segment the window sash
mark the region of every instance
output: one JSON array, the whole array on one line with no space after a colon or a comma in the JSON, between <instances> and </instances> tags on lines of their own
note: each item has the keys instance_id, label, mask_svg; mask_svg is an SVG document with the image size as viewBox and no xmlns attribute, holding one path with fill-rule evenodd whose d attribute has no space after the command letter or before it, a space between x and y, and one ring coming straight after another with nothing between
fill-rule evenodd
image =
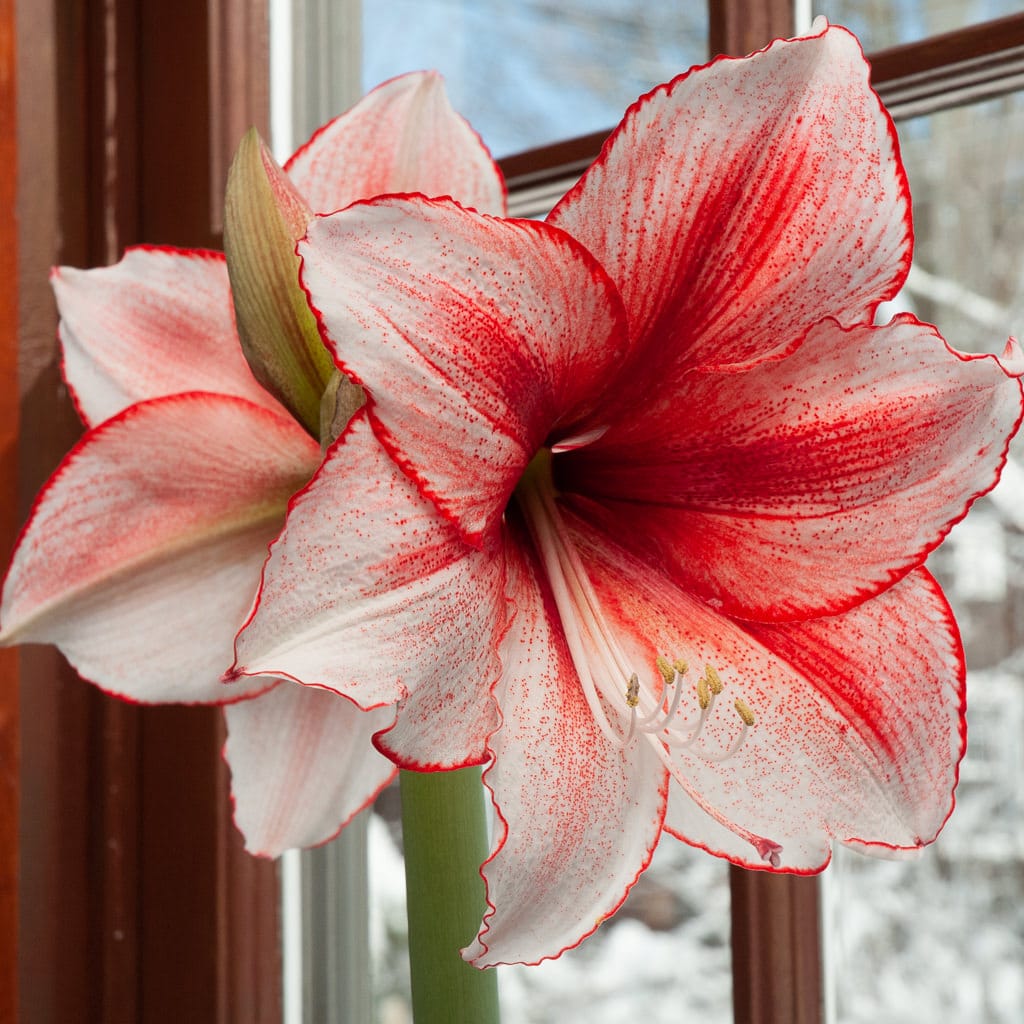
<instances>
[{"instance_id":1,"label":"window sash","mask_svg":"<svg viewBox=\"0 0 1024 1024\"><path fill-rule=\"evenodd\" d=\"M275 865L248 857L232 824L219 710L176 707L142 708L116 701L79 681L51 647L19 649L4 697L19 704L20 790L19 843L3 844L3 875L18 871L18 1012L0 1015L28 1023L121 1021L247 1024L280 1020ZM18 100L17 245L1 247L18 255L21 284L17 332L3 332L3 359L12 360L17 337L20 383L4 376L5 400L21 394L17 486L4 489L4 516L24 520L33 495L81 431L59 376L55 314L46 277L51 264L96 265L116 260L126 245L141 241L198 246L217 246L215 199L224 185L218 180L245 123L266 123L258 93L267 65L258 33L245 30L264 22L262 0L102 0L5 0L3 27L16 29L17 78L5 77L0 95L6 105ZM4 941L13 945L12 922L5 919Z\"/></svg>"}]
</instances>

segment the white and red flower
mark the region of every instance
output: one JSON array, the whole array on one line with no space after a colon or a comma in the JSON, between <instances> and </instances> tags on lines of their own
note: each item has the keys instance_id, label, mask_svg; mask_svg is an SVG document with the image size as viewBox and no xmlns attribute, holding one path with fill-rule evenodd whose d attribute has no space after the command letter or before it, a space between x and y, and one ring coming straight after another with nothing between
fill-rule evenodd
<instances>
[{"instance_id":1,"label":"white and red flower","mask_svg":"<svg viewBox=\"0 0 1024 1024\"><path fill-rule=\"evenodd\" d=\"M891 122L872 91L858 44L845 30L824 28L742 60L720 59L655 90L632 106L593 166L544 223L495 219L444 200L392 195L314 221L301 248L304 284L336 362L369 396L292 507L265 569L256 607L237 641L233 680L277 675L338 693L387 722L373 742L394 763L423 771L484 763L497 817L493 853L484 867L490 911L468 957L479 965L542 959L576 943L619 905L665 831L744 865L810 873L825 865L833 839L881 852L913 851L933 840L949 813L964 743L962 650L950 611L922 562L977 496L992 488L1022 414L1021 351L1011 342L1002 358L958 354L931 328L906 315L873 327L875 309L899 290L912 259L909 197Z\"/></svg>"},{"instance_id":2,"label":"white and red flower","mask_svg":"<svg viewBox=\"0 0 1024 1024\"><path fill-rule=\"evenodd\" d=\"M145 247L133 249L114 267L84 271L64 267L54 272L65 377L88 431L41 492L23 533L3 588L3 642L45 641L57 644L82 675L117 696L140 702L225 703L236 818L251 850L267 854L328 839L392 777L396 768L372 748L369 737L395 719L391 709L365 714L350 701L266 676L228 689L220 677L233 658L232 640L250 609L269 543L282 527L288 500L312 475L321 461L320 445L253 376L238 343L226 263L220 253ZM452 196L492 213L504 212L504 184L494 162L467 124L451 110L438 75L414 74L389 81L315 135L285 166L291 182L312 210L329 211L379 193L415 191Z\"/></svg>"}]
</instances>

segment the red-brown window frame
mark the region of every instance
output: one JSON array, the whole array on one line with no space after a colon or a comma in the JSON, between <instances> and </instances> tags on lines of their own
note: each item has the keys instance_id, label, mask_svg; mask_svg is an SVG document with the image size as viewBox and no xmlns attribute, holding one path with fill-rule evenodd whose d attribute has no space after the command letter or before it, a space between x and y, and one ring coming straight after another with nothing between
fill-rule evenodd
<instances>
[{"instance_id":1,"label":"red-brown window frame","mask_svg":"<svg viewBox=\"0 0 1024 1024\"><path fill-rule=\"evenodd\" d=\"M230 820L219 714L203 708L132 708L81 684L49 647L0 653L0 1019L37 1024L114 1021L276 1024L281 1019L275 867L245 856ZM0 478L0 550L9 550L32 497L80 430L59 379L47 269L57 262L89 265L112 261L134 241L216 246L220 185L234 141L248 123L266 121L266 0L0 0L0 148L6 173L0 176ZM816 880L734 870L731 874L735 1019L738 1024L818 1024L822 1012ZM926 104L1011 87L1024 54L1024 14L875 54L873 80L891 105ZM710 0L711 52L745 53L793 30L790 0ZM511 188L564 179L593 158L603 137L594 135L504 161Z\"/></svg>"},{"instance_id":2,"label":"red-brown window frame","mask_svg":"<svg viewBox=\"0 0 1024 1024\"><path fill-rule=\"evenodd\" d=\"M3 776L4 881L17 877L17 912L3 917L0 1019L52 1024L118 1022L278 1022L281 1016L276 867L245 855L231 821L220 714L216 710L176 707L142 708L116 701L81 683L51 648L30 647L4 654L0 754L18 770ZM4 221L4 254L17 253L20 294L5 310L3 401L4 548L13 543L13 522L24 521L32 495L81 431L60 380L55 343L55 314L47 283L48 267L59 262L85 266L113 262L125 246L140 242L217 247L218 204L228 159L248 123L266 123L266 5L260 0L3 0L3 117L19 127L7 167L18 166L17 218ZM14 409L21 412L18 435L10 428Z\"/></svg>"}]
</instances>

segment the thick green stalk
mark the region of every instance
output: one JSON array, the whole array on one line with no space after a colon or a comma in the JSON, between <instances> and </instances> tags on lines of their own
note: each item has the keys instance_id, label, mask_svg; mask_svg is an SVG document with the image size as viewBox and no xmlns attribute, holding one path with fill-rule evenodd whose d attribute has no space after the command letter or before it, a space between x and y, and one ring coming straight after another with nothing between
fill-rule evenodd
<instances>
[{"instance_id":1,"label":"thick green stalk","mask_svg":"<svg viewBox=\"0 0 1024 1024\"><path fill-rule=\"evenodd\" d=\"M407 890L412 997L415 1024L499 1024L496 971L480 971L461 960L460 949L470 943L479 928L485 907L485 890L478 868L487 855L486 819L480 769L470 768L457 771L424 773L401 771L403 837Z\"/></svg>"}]
</instances>

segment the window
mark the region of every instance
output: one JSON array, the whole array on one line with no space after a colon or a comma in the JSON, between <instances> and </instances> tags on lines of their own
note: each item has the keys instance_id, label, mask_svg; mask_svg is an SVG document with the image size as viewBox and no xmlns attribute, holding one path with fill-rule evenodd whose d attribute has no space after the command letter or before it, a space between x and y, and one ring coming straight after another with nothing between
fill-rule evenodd
<instances>
[{"instance_id":1,"label":"window","mask_svg":"<svg viewBox=\"0 0 1024 1024\"><path fill-rule=\"evenodd\" d=\"M837 1024L906 1020L1011 1022L1017 1019L1024 990L1024 918L1020 911L1024 769L1020 731L1024 693L1022 632L1019 618L1021 505L1019 489L1021 447L1016 442L1004 482L960 524L930 560L957 612L967 652L969 743L957 795L957 809L937 842L912 863L878 861L841 850L823 881L827 910L824 934L830 945L830 1002ZM1023 93L996 94L993 86L974 102L947 108L939 95L933 111L899 118L898 128L915 206L915 264L899 304L941 327L949 343L965 350L990 349L1019 322L1023 308L1013 237L1019 241L1024 200Z\"/></svg>"},{"instance_id":2,"label":"window","mask_svg":"<svg viewBox=\"0 0 1024 1024\"><path fill-rule=\"evenodd\" d=\"M18 788L6 772L0 824L8 838L0 879L2 948L19 950L18 977L9 969L0 985L0 1014L35 1022L280 1021L276 868L244 856L230 822L217 714L190 708L139 709L116 703L78 682L49 648L2 652L0 764L20 752ZM53 262L104 263L133 241L216 245L218 185L241 127L262 117L266 42L261 0L110 0L99 9L85 0L6 0L0 6L0 68L17 67L17 80L0 77L0 125L17 124L18 218L3 220L5 259L17 254L21 294L4 298L4 515L0 518L8 546L32 496L78 429L57 374L46 270ZM971 757L964 767L960 815L917 876L934 887L914 898L885 863L870 877L841 865L824 897L830 983L820 984L818 882L732 871L710 899L719 920L731 918L730 946L723 926L707 931L707 959L686 967L686 983L720 1007L731 999L735 1020L744 1024L818 1024L824 1001L837 1024L884 1019L864 994L873 987L891 1011L888 965L863 961L880 920L894 949L912 947L938 885L960 860L974 888L991 879L1007 914L996 928L976 931L979 973L932 956L929 969L959 980L946 1019L1010 1020L1023 995L1019 888L1021 848L1021 597L1016 587L1022 555L1019 475L1008 476L1008 492L994 495L955 536L935 566L968 603L961 617L972 662ZM918 204L919 263L906 300L942 325L958 345L971 333L987 346L1024 312L1014 250L1019 248L1024 169L1019 149L1024 63L1024 14L985 24L1017 7L1007 3L873 5L835 2L825 13L860 28L874 52L874 80L900 120ZM539 213L588 162L625 101L613 98L605 121L580 115L578 128L553 127L529 141L546 146L505 159L517 213ZM712 52L745 52L793 29L790 5L782 0L709 0L707 25ZM331 20L346 13L340 5L313 10L293 30L308 48L335 46ZM315 76L333 74L351 101L363 84L342 59L301 67L303 88L319 102ZM678 27L676 62L693 62L692 4L659 5ZM908 913L900 922L872 907L869 899L898 885ZM968 237L984 247L985 259L943 264L943 249L965 249ZM952 138L963 170L933 160L942 135ZM665 900L682 927L699 930L686 900ZM628 945L634 917L608 928L607 942ZM980 919L991 911L958 891L948 898ZM571 11L618 11L611 1L579 3ZM666 75L642 69L632 91ZM867 20L887 8L899 14L892 23ZM511 136L498 151L518 150L523 136ZM335 872L326 859L305 877ZM691 871L727 871L710 860ZM16 327L20 384L13 379ZM0 144L12 148L13 132L0 130ZM336 104L311 116L316 123L333 113ZM917 993L934 983L914 974ZM12 893L17 872L18 924Z\"/></svg>"}]
</instances>

